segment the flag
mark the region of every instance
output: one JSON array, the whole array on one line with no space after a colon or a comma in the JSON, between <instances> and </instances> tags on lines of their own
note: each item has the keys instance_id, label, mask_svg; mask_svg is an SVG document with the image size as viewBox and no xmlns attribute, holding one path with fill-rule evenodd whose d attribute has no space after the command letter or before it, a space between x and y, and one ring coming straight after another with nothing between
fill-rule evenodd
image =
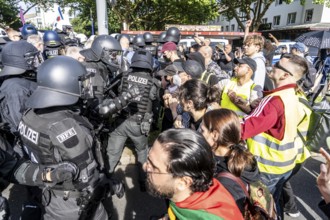
<instances>
[{"instance_id":1,"label":"flag","mask_svg":"<svg viewBox=\"0 0 330 220\"><path fill-rule=\"evenodd\" d=\"M53 26L53 30L57 30L55 29L59 27L56 27L61 24L59 23L62 23L64 19L60 6L58 6L57 11L57 13L55 21Z\"/></svg>"},{"instance_id":2,"label":"flag","mask_svg":"<svg viewBox=\"0 0 330 220\"><path fill-rule=\"evenodd\" d=\"M20 19L23 25L25 24L25 20L23 11L21 5L20 8Z\"/></svg>"}]
</instances>

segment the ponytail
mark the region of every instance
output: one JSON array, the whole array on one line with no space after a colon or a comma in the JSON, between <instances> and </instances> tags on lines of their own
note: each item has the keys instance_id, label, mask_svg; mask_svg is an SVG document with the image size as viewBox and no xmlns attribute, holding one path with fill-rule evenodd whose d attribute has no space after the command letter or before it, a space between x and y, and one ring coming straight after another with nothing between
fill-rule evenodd
<instances>
[{"instance_id":1,"label":"ponytail","mask_svg":"<svg viewBox=\"0 0 330 220\"><path fill-rule=\"evenodd\" d=\"M221 96L221 92L219 90L216 86L212 86L211 88L209 85L207 92L207 103L210 104L214 102L219 103L220 103Z\"/></svg>"},{"instance_id":2,"label":"ponytail","mask_svg":"<svg viewBox=\"0 0 330 220\"><path fill-rule=\"evenodd\" d=\"M253 155L246 148L242 143L238 143L240 144L236 144L229 146L230 150L227 152L228 160L227 165L229 172L238 177L240 177L242 173L245 168L252 168L256 166L257 166L256 161Z\"/></svg>"}]
</instances>

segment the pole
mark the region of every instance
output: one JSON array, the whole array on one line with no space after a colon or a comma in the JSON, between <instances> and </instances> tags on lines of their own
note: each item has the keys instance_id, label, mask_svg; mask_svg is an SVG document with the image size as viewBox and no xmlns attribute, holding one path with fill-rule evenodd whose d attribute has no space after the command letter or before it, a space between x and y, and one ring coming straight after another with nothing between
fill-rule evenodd
<instances>
[{"instance_id":1,"label":"pole","mask_svg":"<svg viewBox=\"0 0 330 220\"><path fill-rule=\"evenodd\" d=\"M91 35L95 35L94 28L94 22L92 13L92 9L90 9L90 13L91 25Z\"/></svg>"},{"instance_id":2,"label":"pole","mask_svg":"<svg viewBox=\"0 0 330 220\"><path fill-rule=\"evenodd\" d=\"M97 14L97 19L98 31L98 35L104 34L107 35L109 34L108 27L108 22L107 9L107 5L105 0L96 0Z\"/></svg>"}]
</instances>

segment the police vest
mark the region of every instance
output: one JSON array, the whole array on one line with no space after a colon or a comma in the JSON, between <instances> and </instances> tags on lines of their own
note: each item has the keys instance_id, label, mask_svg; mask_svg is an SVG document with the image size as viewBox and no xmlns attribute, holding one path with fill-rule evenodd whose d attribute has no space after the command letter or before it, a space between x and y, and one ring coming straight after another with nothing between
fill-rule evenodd
<instances>
[{"instance_id":1,"label":"police vest","mask_svg":"<svg viewBox=\"0 0 330 220\"><path fill-rule=\"evenodd\" d=\"M156 57L157 56L156 47L152 45L146 45L145 48L145 50L149 51L152 55L154 57Z\"/></svg>"},{"instance_id":2,"label":"police vest","mask_svg":"<svg viewBox=\"0 0 330 220\"><path fill-rule=\"evenodd\" d=\"M207 72L206 70L202 73L202 77L201 75L200 80L204 81L205 83L209 84L210 77L213 75L215 75L215 73L211 72L213 73Z\"/></svg>"},{"instance_id":3,"label":"police vest","mask_svg":"<svg viewBox=\"0 0 330 220\"><path fill-rule=\"evenodd\" d=\"M237 85L238 79L236 78L232 78L224 88L222 93L221 100L221 106L222 108L226 108L232 110L241 118L247 115L245 112L244 112L231 101L228 95L228 90L233 90L237 93L235 94L240 97L249 102L251 97L251 94L255 86L256 86L254 82L251 80L246 84L239 88L239 91L235 91L235 87L239 86Z\"/></svg>"},{"instance_id":4,"label":"police vest","mask_svg":"<svg viewBox=\"0 0 330 220\"><path fill-rule=\"evenodd\" d=\"M47 59L61 55L60 52L60 50L63 48L59 47L45 47L44 51L43 52L43 53L46 58Z\"/></svg>"},{"instance_id":5,"label":"police vest","mask_svg":"<svg viewBox=\"0 0 330 220\"><path fill-rule=\"evenodd\" d=\"M93 138L90 132L93 126L84 118L68 110L63 110L47 113L40 115L36 114L31 108L23 116L18 128L24 146L24 150L28 153L32 162L43 164L52 164L64 161L69 161L74 163L78 166L80 171L78 180L75 182L79 183L74 188L83 189L96 180L98 173L96 169L97 168L97 164L93 156L92 146ZM61 189L61 186L55 187Z\"/></svg>"},{"instance_id":6,"label":"police vest","mask_svg":"<svg viewBox=\"0 0 330 220\"><path fill-rule=\"evenodd\" d=\"M128 106L128 110L131 116L132 115L137 114L141 114L142 116L146 113L150 113L152 109L152 102L150 98L150 94L152 87L154 83L152 78L149 73L145 72L128 72L127 74L123 76L122 83L122 92L127 92L130 88L134 86L138 86L140 93L140 95L135 98Z\"/></svg>"},{"instance_id":7,"label":"police vest","mask_svg":"<svg viewBox=\"0 0 330 220\"><path fill-rule=\"evenodd\" d=\"M282 140L279 140L266 133L261 133L247 140L247 145L251 153L256 156L258 162L258 166L261 173L275 174L280 175L286 173L290 171L294 168L296 162L297 154L297 150L294 143L295 139L297 136L297 128L300 121L298 109L299 104L298 98L295 93L295 91L292 87L292 89L287 89L276 92L267 96L279 96L284 104L285 118L285 123L284 136Z\"/></svg>"}]
</instances>

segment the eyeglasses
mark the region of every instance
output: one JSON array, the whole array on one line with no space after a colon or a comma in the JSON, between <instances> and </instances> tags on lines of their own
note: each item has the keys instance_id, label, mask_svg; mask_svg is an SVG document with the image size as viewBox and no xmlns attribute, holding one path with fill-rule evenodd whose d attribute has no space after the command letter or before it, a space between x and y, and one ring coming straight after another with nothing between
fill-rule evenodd
<instances>
[{"instance_id":1,"label":"eyeglasses","mask_svg":"<svg viewBox=\"0 0 330 220\"><path fill-rule=\"evenodd\" d=\"M275 68L283 70L283 71L288 73L292 76L294 75L288 70L284 67L280 65L279 61L275 63L274 66Z\"/></svg>"},{"instance_id":2,"label":"eyeglasses","mask_svg":"<svg viewBox=\"0 0 330 220\"><path fill-rule=\"evenodd\" d=\"M158 172L152 171L156 168L153 164L152 161L148 158L146 162L146 167L147 165L146 169L146 173L151 174L158 174L162 175L167 174L172 175L172 173L164 172Z\"/></svg>"}]
</instances>

